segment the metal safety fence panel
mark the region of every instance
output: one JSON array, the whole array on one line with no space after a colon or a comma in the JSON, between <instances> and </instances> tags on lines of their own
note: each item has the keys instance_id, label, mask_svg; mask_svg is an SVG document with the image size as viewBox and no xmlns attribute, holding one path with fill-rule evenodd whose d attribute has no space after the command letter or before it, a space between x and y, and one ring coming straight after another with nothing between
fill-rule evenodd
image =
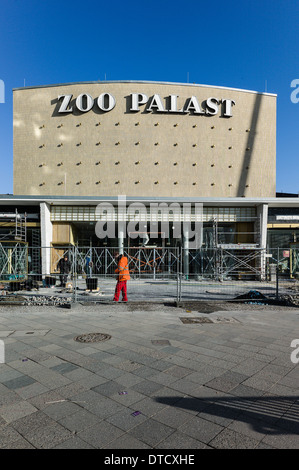
<instances>
[{"instance_id":1,"label":"metal safety fence panel","mask_svg":"<svg viewBox=\"0 0 299 470\"><path fill-rule=\"evenodd\" d=\"M178 282L177 277L180 253L178 249L174 248L142 248L136 247L123 250L123 255L127 257L130 276L130 279L127 284L128 301L172 301L177 299ZM113 300L118 276L115 272L117 265L115 258L115 253L119 251L117 247L75 247L74 251L73 296L75 302L82 301L98 301ZM119 299L122 302L122 292Z\"/></svg>"},{"instance_id":2,"label":"metal safety fence panel","mask_svg":"<svg viewBox=\"0 0 299 470\"><path fill-rule=\"evenodd\" d=\"M56 245L49 247L27 247L26 256L26 266L18 271L16 262L15 277L23 275L23 282L15 283L13 288L11 281L6 284L4 293L23 294L17 298L22 301L24 296L28 298L35 298L36 302L42 302L42 298L46 296L49 301L57 303L65 301L78 302L113 301L117 281L115 253L119 251L119 247L102 247L60 246ZM127 257L130 275L130 279L127 283L128 299L132 301L172 301L177 299L178 279L180 256L180 251L176 248L169 247L165 248L154 247L148 248L131 248L123 250L123 254ZM67 256L67 271L63 272L59 263ZM7 263L3 260L2 264L3 270Z\"/></svg>"},{"instance_id":3,"label":"metal safety fence panel","mask_svg":"<svg viewBox=\"0 0 299 470\"><path fill-rule=\"evenodd\" d=\"M291 248L276 248L244 250L226 247L216 248L206 248L187 250L182 247L131 247L123 249L123 254L127 257L131 280L127 281L128 301L171 301L194 300L236 300L254 290L272 298L289 291L290 285L299 275L299 249L295 246ZM28 247L27 244L14 243L0 245L0 263L1 285L0 294L22 291L22 296L29 296L67 299L73 302L112 301L117 281L115 271L117 264L115 257L118 247L84 247L71 245L43 247ZM59 262L67 255L69 266L66 273L60 273Z\"/></svg>"},{"instance_id":4,"label":"metal safety fence panel","mask_svg":"<svg viewBox=\"0 0 299 470\"><path fill-rule=\"evenodd\" d=\"M258 249L232 249L220 247L194 251L182 252L181 256L182 260L193 260L196 269L190 269L191 264L184 268L184 263L178 277L178 301L211 300L231 301L245 300L257 302L263 298L276 299L281 295L288 294L294 286L292 276L292 262L297 254L288 248Z\"/></svg>"}]
</instances>

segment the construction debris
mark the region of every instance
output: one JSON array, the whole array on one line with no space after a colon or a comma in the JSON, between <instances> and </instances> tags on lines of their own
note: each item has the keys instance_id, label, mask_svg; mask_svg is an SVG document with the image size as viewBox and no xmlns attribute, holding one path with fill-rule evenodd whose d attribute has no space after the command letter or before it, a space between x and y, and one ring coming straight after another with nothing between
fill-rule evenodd
<instances>
[{"instance_id":1,"label":"construction debris","mask_svg":"<svg viewBox=\"0 0 299 470\"><path fill-rule=\"evenodd\" d=\"M49 295L51 296L29 296L25 299L24 304L25 305L63 305L71 302L71 297L65 297L53 296Z\"/></svg>"},{"instance_id":2,"label":"construction debris","mask_svg":"<svg viewBox=\"0 0 299 470\"><path fill-rule=\"evenodd\" d=\"M299 305L299 293L295 294L291 294L293 295L288 294L280 295L279 297L279 301L285 305L288 306L294 306L298 307Z\"/></svg>"},{"instance_id":3,"label":"construction debris","mask_svg":"<svg viewBox=\"0 0 299 470\"><path fill-rule=\"evenodd\" d=\"M237 296L233 301L238 301L243 302L247 304L270 305L277 305L295 307L299 307L299 291L297 290L291 294L282 294L275 298L266 296L260 292L255 290L250 290L248 293Z\"/></svg>"},{"instance_id":4,"label":"construction debris","mask_svg":"<svg viewBox=\"0 0 299 470\"><path fill-rule=\"evenodd\" d=\"M258 291L254 290L250 290L248 293L237 296L234 300L245 300L243 301L250 300L267 301L268 299L265 295Z\"/></svg>"},{"instance_id":5,"label":"construction debris","mask_svg":"<svg viewBox=\"0 0 299 470\"><path fill-rule=\"evenodd\" d=\"M12 294L8 294L0 298L0 304L22 305L41 306L45 305L56 306L62 306L69 305L73 298L69 297L61 297L53 295L39 295L25 296Z\"/></svg>"}]
</instances>

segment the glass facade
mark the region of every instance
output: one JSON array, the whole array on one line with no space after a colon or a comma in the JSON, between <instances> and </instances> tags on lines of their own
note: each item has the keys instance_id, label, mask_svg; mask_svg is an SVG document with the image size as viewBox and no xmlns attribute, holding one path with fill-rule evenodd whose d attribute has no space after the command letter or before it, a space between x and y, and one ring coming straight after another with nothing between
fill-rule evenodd
<instances>
[{"instance_id":1,"label":"glass facade","mask_svg":"<svg viewBox=\"0 0 299 470\"><path fill-rule=\"evenodd\" d=\"M299 241L299 229L291 229L293 228L285 229L272 229L268 228L267 235L267 246L270 248L286 248L290 247L290 244Z\"/></svg>"}]
</instances>

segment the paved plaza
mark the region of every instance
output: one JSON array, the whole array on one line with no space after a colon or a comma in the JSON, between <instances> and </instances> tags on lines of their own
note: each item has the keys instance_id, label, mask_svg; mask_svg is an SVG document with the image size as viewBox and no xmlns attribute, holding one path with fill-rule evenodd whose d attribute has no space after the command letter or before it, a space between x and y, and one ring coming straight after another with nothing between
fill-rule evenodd
<instances>
[{"instance_id":1,"label":"paved plaza","mask_svg":"<svg viewBox=\"0 0 299 470\"><path fill-rule=\"evenodd\" d=\"M71 309L60 306L44 306L0 305L0 337L5 361L0 366L0 449L107 449L154 449L164 451L171 449L276 449L299 448L299 365L295 363L299 355L291 344L293 340L299 338L299 308L207 302L177 307L169 302L130 302L126 304L103 301L71 304ZM85 342L79 341L78 335L88 335Z\"/></svg>"}]
</instances>

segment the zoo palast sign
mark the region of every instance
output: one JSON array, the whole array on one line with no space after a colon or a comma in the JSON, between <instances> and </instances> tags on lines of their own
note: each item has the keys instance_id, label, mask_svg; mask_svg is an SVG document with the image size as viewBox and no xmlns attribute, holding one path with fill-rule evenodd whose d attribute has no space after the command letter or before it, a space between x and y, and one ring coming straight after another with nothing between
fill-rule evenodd
<instances>
[{"instance_id":1,"label":"zoo palast sign","mask_svg":"<svg viewBox=\"0 0 299 470\"><path fill-rule=\"evenodd\" d=\"M190 113L196 115L206 115L211 116L216 115L220 112L222 117L232 117L232 108L235 104L235 101L231 99L219 99L214 97L210 97L201 103L198 100L194 95L186 99L184 105L181 107L178 106L178 95L170 95L163 100L157 93L150 97L142 93L133 93L126 97L127 103L127 111L135 113L140 111L140 107L145 105L145 111L149 113L175 113L186 114ZM58 98L59 105L58 114L68 114L73 113L75 109L80 112L85 113L96 107L103 112L108 112L114 109L116 105L116 100L112 94L108 93L102 93L95 99L87 93L83 93L73 100L73 94L60 95Z\"/></svg>"}]
</instances>

